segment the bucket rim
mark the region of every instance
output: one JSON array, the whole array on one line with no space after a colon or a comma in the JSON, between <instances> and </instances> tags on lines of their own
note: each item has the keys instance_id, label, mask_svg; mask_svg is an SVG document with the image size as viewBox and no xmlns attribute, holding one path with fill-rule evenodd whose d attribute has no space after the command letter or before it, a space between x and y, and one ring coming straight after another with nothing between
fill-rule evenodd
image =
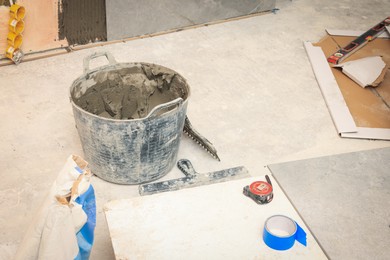
<instances>
[{"instance_id":1,"label":"bucket rim","mask_svg":"<svg viewBox=\"0 0 390 260\"><path fill-rule=\"evenodd\" d=\"M82 80L87 80L90 75L99 71L112 70L120 68L124 68L141 64L142 65L153 65L165 68L172 71L179 76L185 81L187 89L187 98L182 98L182 102L176 107L160 115L160 116L164 116L175 112L188 103L188 100L191 94L191 90L189 85L186 79L181 74L174 70L165 66L160 65L155 63L145 62L115 62L117 63L101 66L90 70L86 73L84 73L73 81L69 89L69 95L70 101L73 107L77 109L81 112L87 113L87 114L96 118L108 121L120 123L118 122L131 122L147 120L149 118L149 114L145 117L141 118L129 119L117 119L102 117L85 110L79 106L75 103L72 97L72 92L77 84ZM167 102L160 104L160 105L168 103Z\"/></svg>"}]
</instances>

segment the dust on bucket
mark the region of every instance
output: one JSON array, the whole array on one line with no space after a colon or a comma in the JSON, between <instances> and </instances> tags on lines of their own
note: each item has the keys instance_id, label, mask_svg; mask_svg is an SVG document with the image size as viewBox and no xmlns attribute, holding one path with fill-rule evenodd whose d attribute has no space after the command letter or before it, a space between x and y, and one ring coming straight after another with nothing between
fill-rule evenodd
<instances>
[{"instance_id":1,"label":"dust on bucket","mask_svg":"<svg viewBox=\"0 0 390 260\"><path fill-rule=\"evenodd\" d=\"M84 59L84 74L74 81L70 89L70 96L75 120L85 157L90 164L91 171L101 178L110 182L122 184L138 184L148 182L162 177L172 169L176 162L180 139L184 124L190 91L189 87L185 79L175 71L159 65L147 63L117 63L110 53L105 52L92 54ZM104 55L108 61L108 65L93 69L88 68L91 60Z\"/></svg>"}]
</instances>

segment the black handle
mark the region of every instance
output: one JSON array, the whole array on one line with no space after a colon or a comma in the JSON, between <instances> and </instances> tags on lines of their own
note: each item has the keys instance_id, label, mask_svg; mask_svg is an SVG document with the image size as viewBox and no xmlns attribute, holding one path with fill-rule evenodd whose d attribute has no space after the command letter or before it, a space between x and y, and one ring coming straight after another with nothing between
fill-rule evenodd
<instances>
[{"instance_id":1,"label":"black handle","mask_svg":"<svg viewBox=\"0 0 390 260\"><path fill-rule=\"evenodd\" d=\"M177 162L177 166L187 177L196 175L196 173L194 167L193 167L191 162L187 159L182 159Z\"/></svg>"}]
</instances>

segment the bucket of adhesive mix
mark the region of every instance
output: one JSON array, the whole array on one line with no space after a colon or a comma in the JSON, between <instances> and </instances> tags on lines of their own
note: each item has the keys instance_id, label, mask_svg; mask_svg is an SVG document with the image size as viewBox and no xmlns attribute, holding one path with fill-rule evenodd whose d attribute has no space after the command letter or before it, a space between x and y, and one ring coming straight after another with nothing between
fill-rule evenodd
<instances>
[{"instance_id":1,"label":"bucket of adhesive mix","mask_svg":"<svg viewBox=\"0 0 390 260\"><path fill-rule=\"evenodd\" d=\"M160 178L170 171L175 164L185 119L190 89L185 79L175 71L159 65L147 63L117 63L110 53L105 52L92 54L84 59L84 74L74 81L70 89L70 97L77 129L79 134L85 157L93 173L103 179L114 183L125 184L138 184L148 182ZM107 57L108 65L90 70L90 61L101 56Z\"/></svg>"}]
</instances>

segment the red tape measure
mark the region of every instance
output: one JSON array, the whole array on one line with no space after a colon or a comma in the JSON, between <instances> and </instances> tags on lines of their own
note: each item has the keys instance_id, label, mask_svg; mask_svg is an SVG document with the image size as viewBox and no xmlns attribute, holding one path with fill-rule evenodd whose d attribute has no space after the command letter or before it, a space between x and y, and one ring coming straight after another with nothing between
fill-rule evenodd
<instances>
[{"instance_id":1,"label":"red tape measure","mask_svg":"<svg viewBox=\"0 0 390 260\"><path fill-rule=\"evenodd\" d=\"M271 182L267 174L266 176L267 182L262 181L258 181L254 182L248 186L245 186L243 190L244 195L248 196L249 197L259 204L265 204L271 202L273 198L273 190Z\"/></svg>"}]
</instances>

